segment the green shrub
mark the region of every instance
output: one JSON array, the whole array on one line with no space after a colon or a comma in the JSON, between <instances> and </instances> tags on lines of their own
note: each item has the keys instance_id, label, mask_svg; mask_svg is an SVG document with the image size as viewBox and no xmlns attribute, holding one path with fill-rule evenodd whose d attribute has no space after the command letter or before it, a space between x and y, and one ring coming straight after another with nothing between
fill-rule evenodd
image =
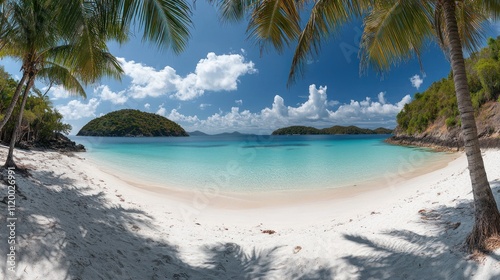
<instances>
[{"instance_id":1,"label":"green shrub","mask_svg":"<svg viewBox=\"0 0 500 280\"><path fill-rule=\"evenodd\" d=\"M472 93L471 96L472 104L475 110L477 111L480 107L481 105L485 103L486 99L485 96L484 92L485 93L484 89L481 89L481 90L475 93Z\"/></svg>"},{"instance_id":2,"label":"green shrub","mask_svg":"<svg viewBox=\"0 0 500 280\"><path fill-rule=\"evenodd\" d=\"M447 128L451 128L456 126L457 122L455 117L450 117L446 119L445 123L447 127Z\"/></svg>"}]
</instances>

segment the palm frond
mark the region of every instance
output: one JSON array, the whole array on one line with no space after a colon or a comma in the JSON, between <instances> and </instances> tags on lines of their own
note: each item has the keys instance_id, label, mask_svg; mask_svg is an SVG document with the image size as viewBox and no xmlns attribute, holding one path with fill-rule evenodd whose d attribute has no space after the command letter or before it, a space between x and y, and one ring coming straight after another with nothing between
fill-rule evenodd
<instances>
[{"instance_id":1,"label":"palm frond","mask_svg":"<svg viewBox=\"0 0 500 280\"><path fill-rule=\"evenodd\" d=\"M482 14L493 20L500 20L500 1L496 0L477 0L473 1L469 0L464 2L469 2L468 5L471 2L476 5L482 9Z\"/></svg>"},{"instance_id":2,"label":"palm frond","mask_svg":"<svg viewBox=\"0 0 500 280\"><path fill-rule=\"evenodd\" d=\"M433 22L433 11L434 7L432 1L410 1L401 0L397 1L376 1L369 13L364 19L364 30L361 41L360 48L361 71L365 70L370 65L380 72L387 70L393 64L397 64L415 57L419 58L420 49L425 45L423 44L433 36L432 20Z\"/></svg>"},{"instance_id":3,"label":"palm frond","mask_svg":"<svg viewBox=\"0 0 500 280\"><path fill-rule=\"evenodd\" d=\"M253 10L247 32L249 33L249 37L257 39L257 43L260 45L261 51L265 50L271 44L278 52L282 52L286 46L297 39L300 32L300 19L297 1L293 0L264 0L257 4Z\"/></svg>"},{"instance_id":4,"label":"palm frond","mask_svg":"<svg viewBox=\"0 0 500 280\"><path fill-rule=\"evenodd\" d=\"M457 1L455 9L460 38L462 46L469 52L472 53L480 48L485 39L484 32L487 26L488 18L484 12L484 7L473 1L462 1L464 2ZM435 9L434 24L434 29L439 43L444 52L447 53L448 49L449 41L446 35L445 28L445 20L442 5L438 4Z\"/></svg>"},{"instance_id":5,"label":"palm frond","mask_svg":"<svg viewBox=\"0 0 500 280\"><path fill-rule=\"evenodd\" d=\"M257 0L219 0L221 1L213 0L209 0L209 3L216 4L219 11L219 18L224 22L236 22L243 19L246 12L256 5L261 1Z\"/></svg>"},{"instance_id":6,"label":"palm frond","mask_svg":"<svg viewBox=\"0 0 500 280\"><path fill-rule=\"evenodd\" d=\"M114 2L120 2L121 11L123 24L129 24L135 22L144 29L143 40L149 40L153 42L159 47L171 47L175 53L180 53L186 47L190 34L189 29L192 25L191 17L191 7L183 0L122 0Z\"/></svg>"},{"instance_id":7,"label":"palm frond","mask_svg":"<svg viewBox=\"0 0 500 280\"><path fill-rule=\"evenodd\" d=\"M46 56L46 60L57 64L70 70L75 75L85 84L90 84L103 77L108 77L120 80L123 70L120 64L114 56L107 51L107 48L103 47L92 48L86 52L82 53L82 49L73 45L62 45L49 49L42 54Z\"/></svg>"},{"instance_id":8,"label":"palm frond","mask_svg":"<svg viewBox=\"0 0 500 280\"><path fill-rule=\"evenodd\" d=\"M75 76L66 68L56 64L51 63L45 67L38 72L38 76L46 80L47 82L56 84L57 85L62 85L68 92L74 96L78 96L86 98L86 94L84 88Z\"/></svg>"},{"instance_id":9,"label":"palm frond","mask_svg":"<svg viewBox=\"0 0 500 280\"><path fill-rule=\"evenodd\" d=\"M318 0L311 10L311 14L304 28L300 34L293 58L288 81L288 85L292 84L295 80L297 74L304 75L305 62L310 55L314 56L320 51L321 41L335 34L340 26L351 19L361 16L370 7L371 1L367 0L363 1L322 0Z\"/></svg>"}]
</instances>

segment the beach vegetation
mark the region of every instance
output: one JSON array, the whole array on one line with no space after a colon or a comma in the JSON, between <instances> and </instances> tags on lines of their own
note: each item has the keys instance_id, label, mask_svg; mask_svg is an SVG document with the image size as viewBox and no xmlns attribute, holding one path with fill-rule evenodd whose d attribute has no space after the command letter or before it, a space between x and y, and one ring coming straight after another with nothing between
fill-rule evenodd
<instances>
[{"instance_id":1,"label":"beach vegetation","mask_svg":"<svg viewBox=\"0 0 500 280\"><path fill-rule=\"evenodd\" d=\"M22 100L19 106L19 111L12 134L5 166L16 167L13 157L13 152L23 120L24 111L30 91L34 85L36 79L41 79L62 86L71 94L85 97L84 84L91 83L102 77L119 78L122 71L118 61L108 51L105 43L108 38L103 33L95 32L98 27L90 21L80 23L74 33L70 34L59 26L60 22L54 19L62 18L65 13L58 4L52 1L32 0L25 0L21 1L7 1L4 26L8 34L2 38L2 48L0 52L0 57L10 57L21 61L21 68L22 76L16 88L11 103L7 109L5 117L0 123L0 130L4 127L18 102L18 98L22 95Z\"/></svg>"},{"instance_id":2,"label":"beach vegetation","mask_svg":"<svg viewBox=\"0 0 500 280\"><path fill-rule=\"evenodd\" d=\"M63 117L54 107L47 96L47 92L42 93L42 91L33 87L28 96L23 116L23 120L18 132L16 142L23 142L29 145L35 145L38 143L52 140L59 133L68 134L71 130L71 125L67 124L62 121ZM18 83L11 75L4 71L3 67L0 67L0 115L4 115L7 108L11 101ZM13 131L15 127L15 123L20 110L18 105L13 112L14 117L7 121L0 135L0 140L5 143L9 143L13 135Z\"/></svg>"},{"instance_id":3,"label":"beach vegetation","mask_svg":"<svg viewBox=\"0 0 500 280\"><path fill-rule=\"evenodd\" d=\"M296 42L296 47L289 74L289 85L293 83L298 75L304 72L307 60L321 51L321 42L329 38L335 33L348 21L363 18L363 32L361 38L359 54L362 72L370 67L379 72L388 71L390 67L420 56L430 40L439 44L445 54L449 58L452 70L450 76L453 82L459 116L462 123L461 127L470 174L474 201L474 211L475 221L472 231L466 239L466 247L471 251L488 251L500 245L497 241L500 236L500 215L486 173L479 145L477 129L468 81L467 72L471 72L464 59L464 49L470 53L478 49L484 39L484 26L491 20L498 20L500 16L500 5L494 0L471 1L437 0L413 1L327 1L320 0L308 5L303 1L292 1L288 0L265 1L222 0L217 3L223 18L232 21L245 18L245 12L249 12L249 21L248 30L252 38L256 38L262 49L272 46L279 51ZM415 131L421 130L424 123L428 123L441 110L429 109L423 115L413 116L404 120ZM479 80L482 85L494 86L489 79L489 73L496 70L488 65ZM495 49L489 52L493 59L498 58L499 52ZM301 17L304 12L308 17L305 23ZM441 96L429 96L429 101L433 98L439 100ZM411 124L414 118L418 119L415 124ZM478 95L478 102L483 101ZM441 86L447 86L445 81Z\"/></svg>"},{"instance_id":4,"label":"beach vegetation","mask_svg":"<svg viewBox=\"0 0 500 280\"><path fill-rule=\"evenodd\" d=\"M189 35L191 8L182 0L170 1L149 0L79 1L73 0L65 1L30 0L11 1L0 1L0 57L10 57L20 61L22 75L9 105L0 122L0 132L9 120L16 106L21 106L17 124L14 129L5 166L14 166L13 153L18 130L22 123L24 110L30 90L33 86L36 79L41 79L49 83L62 86L72 94L85 97L84 85L91 84L103 77L119 78L122 70L118 62L108 51L106 43L113 40L121 44L127 40L132 25L143 30L143 39L165 49L171 48L176 54L185 48ZM22 102L18 105L18 99L22 94ZM33 118L28 112L27 119Z\"/></svg>"},{"instance_id":5,"label":"beach vegetation","mask_svg":"<svg viewBox=\"0 0 500 280\"><path fill-rule=\"evenodd\" d=\"M406 104L404 108L397 116L398 128L407 134L412 135L424 132L427 129L439 118L444 118L447 128L460 127L458 104L456 99L453 78L450 76L439 81L432 83L427 90L421 93L415 93L412 102ZM465 60L467 70L467 82L469 86L472 105L476 114L485 103L500 99L500 61L498 61L498 53L497 49L500 44L500 38L488 38L488 46L479 51L472 54L469 58ZM458 120L453 123L452 119Z\"/></svg>"}]
</instances>

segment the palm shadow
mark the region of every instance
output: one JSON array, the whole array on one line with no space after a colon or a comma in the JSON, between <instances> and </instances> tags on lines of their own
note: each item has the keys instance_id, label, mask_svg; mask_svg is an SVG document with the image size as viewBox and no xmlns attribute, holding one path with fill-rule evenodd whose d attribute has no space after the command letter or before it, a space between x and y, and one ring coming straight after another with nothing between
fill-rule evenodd
<instances>
[{"instance_id":1,"label":"palm shadow","mask_svg":"<svg viewBox=\"0 0 500 280\"><path fill-rule=\"evenodd\" d=\"M125 208L118 204L111 205L103 192L97 191L95 187L81 186L75 180L50 172L33 170L30 177L18 175L17 185L26 199L16 199L18 220L16 231L18 248L17 255L17 263L24 266L19 267L15 276L2 264L2 273L9 279L50 279L54 272L59 270L60 279L280 279L272 275L278 270L280 274L295 275L294 279L328 279L333 277L331 269L308 269L300 271L276 262L278 247L259 251L254 248L249 251L236 243L206 244L201 248L206 261L202 264L193 265L187 262L179 252L179 244L171 243L168 239L168 228L151 238L145 237L141 232L154 229L154 219L143 211L131 208ZM7 240L8 232L3 226L0 230L0 240ZM29 264L36 264L38 271L31 271L24 268ZM7 252L7 242L0 242L0 251ZM0 211L7 212L5 204L0 203ZM6 264L6 255L2 254L0 261ZM44 265L52 271L43 271ZM5 169L2 175L6 176ZM0 184L5 189L5 184Z\"/></svg>"},{"instance_id":2,"label":"palm shadow","mask_svg":"<svg viewBox=\"0 0 500 280\"><path fill-rule=\"evenodd\" d=\"M359 279L471 279L480 271L484 263L473 260L467 255L463 244L473 224L473 203L469 200L460 200L455 207L438 206L432 209L423 209L419 211L421 222L426 224L426 228L433 230L424 234L406 230L396 230L385 232L381 238L373 238L352 234L344 234L345 239L373 252L370 256L359 256L351 255L344 258L349 264L357 268ZM500 180L491 181L491 186L497 201L500 201ZM495 262L499 262L499 256L494 252L487 256ZM483 279L496 279L500 274L483 276Z\"/></svg>"}]
</instances>

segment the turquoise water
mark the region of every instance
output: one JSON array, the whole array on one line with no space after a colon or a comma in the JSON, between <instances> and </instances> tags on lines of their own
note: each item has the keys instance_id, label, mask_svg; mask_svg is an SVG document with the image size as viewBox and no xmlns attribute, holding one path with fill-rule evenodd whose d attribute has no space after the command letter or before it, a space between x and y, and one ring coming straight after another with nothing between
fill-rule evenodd
<instances>
[{"instance_id":1,"label":"turquoise water","mask_svg":"<svg viewBox=\"0 0 500 280\"><path fill-rule=\"evenodd\" d=\"M274 190L321 189L353 185L375 179L393 179L443 159L446 154L419 148L412 148L389 145L383 142L387 135L346 135L342 136L199 136L176 138L163 137L157 138L71 137L73 140L86 146L89 157L119 170L124 174L138 182L148 182L161 185L195 189L214 188L227 191L251 191Z\"/></svg>"}]
</instances>

